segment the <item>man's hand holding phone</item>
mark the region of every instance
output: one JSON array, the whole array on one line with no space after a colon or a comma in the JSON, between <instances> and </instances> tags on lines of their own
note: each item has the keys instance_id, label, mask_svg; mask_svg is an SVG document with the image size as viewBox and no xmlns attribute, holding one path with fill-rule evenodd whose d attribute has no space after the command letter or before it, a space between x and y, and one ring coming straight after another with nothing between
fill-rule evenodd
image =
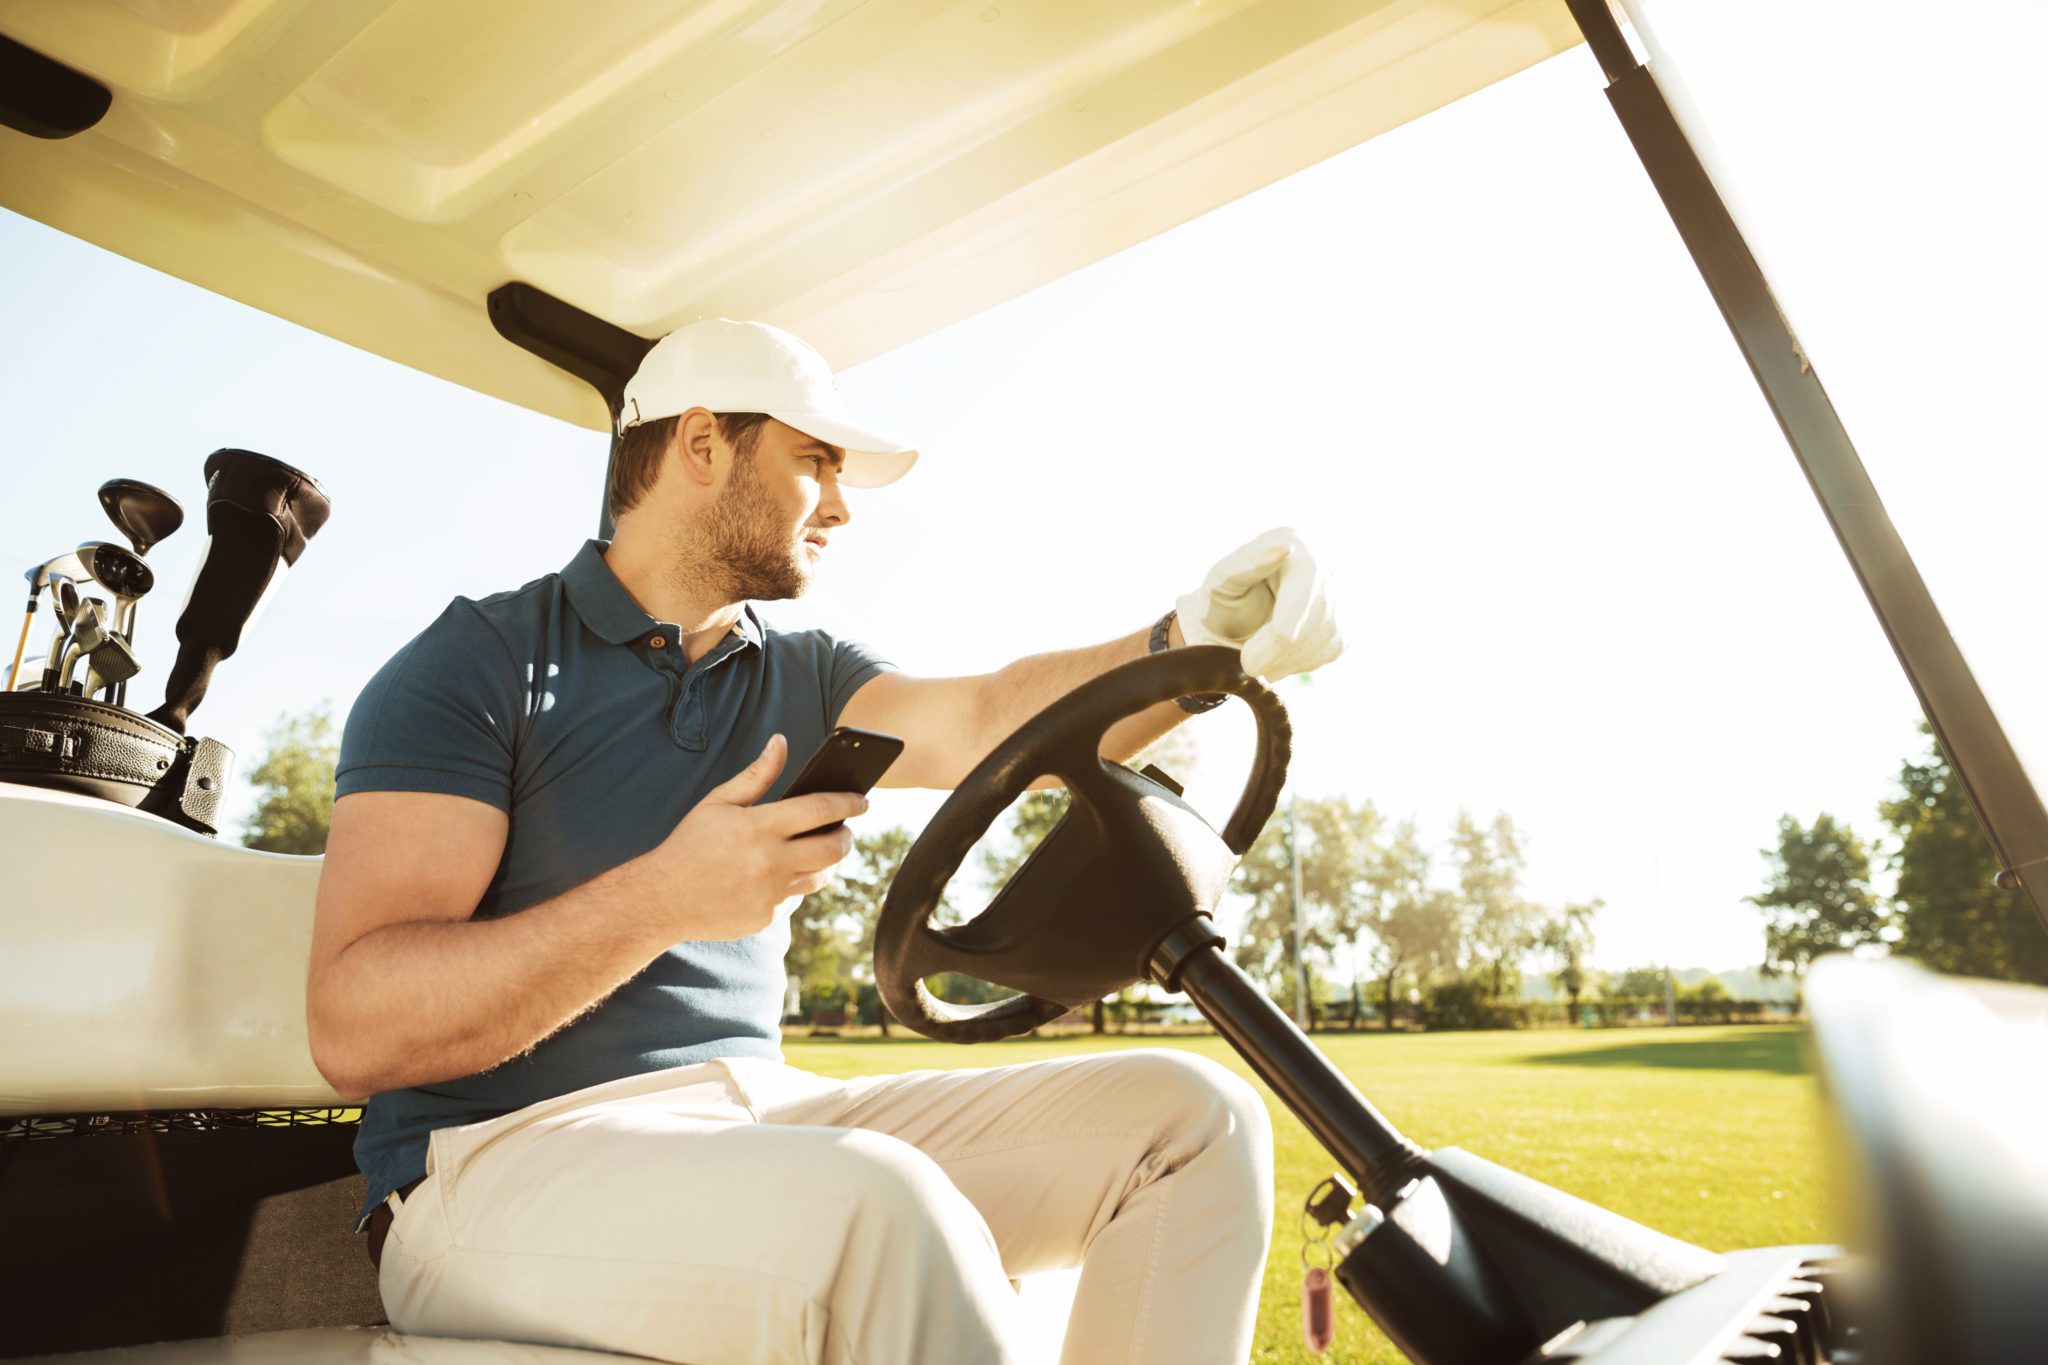
<instances>
[{"instance_id":1,"label":"man's hand holding phone","mask_svg":"<svg viewBox=\"0 0 2048 1365\"><path fill-rule=\"evenodd\" d=\"M776 734L750 766L706 795L647 858L664 891L658 902L673 907L685 921L674 925L676 939L736 940L761 932L773 924L778 906L820 890L830 881L831 869L853 848L853 836L843 822L868 810L864 790L816 790L818 781L858 781L858 774L835 769L833 756L854 749L836 730L783 799L758 805L780 775L787 761L787 739ZM890 737L858 732L861 750Z\"/></svg>"}]
</instances>

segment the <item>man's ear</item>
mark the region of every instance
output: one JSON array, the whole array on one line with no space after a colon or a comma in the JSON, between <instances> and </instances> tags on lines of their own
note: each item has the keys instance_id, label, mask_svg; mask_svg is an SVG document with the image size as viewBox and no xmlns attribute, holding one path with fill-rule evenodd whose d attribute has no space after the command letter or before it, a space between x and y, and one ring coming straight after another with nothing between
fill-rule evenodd
<instances>
[{"instance_id":1,"label":"man's ear","mask_svg":"<svg viewBox=\"0 0 2048 1365\"><path fill-rule=\"evenodd\" d=\"M718 446L716 417L707 409L697 406L680 415L669 453L683 475L692 483L707 487L712 484Z\"/></svg>"}]
</instances>

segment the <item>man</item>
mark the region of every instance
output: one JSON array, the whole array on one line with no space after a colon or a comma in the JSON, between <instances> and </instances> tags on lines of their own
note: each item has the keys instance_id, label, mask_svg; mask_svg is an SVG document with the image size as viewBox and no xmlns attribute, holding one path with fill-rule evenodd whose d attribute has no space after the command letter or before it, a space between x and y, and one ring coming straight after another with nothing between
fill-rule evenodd
<instances>
[{"instance_id":1,"label":"man","mask_svg":"<svg viewBox=\"0 0 2048 1365\"><path fill-rule=\"evenodd\" d=\"M1076 685L1123 662L1188 640L1243 645L1246 667L1273 677L1318 667L1342 648L1312 558L1293 532L1271 532L1227 559L1157 625L1103 645L1026 658L983 678L906 678L857 644L767 628L748 603L800 595L849 513L841 488L893 482L917 452L849 421L818 353L778 328L718 319L684 327L652 348L628 389L610 490L616 538L588 544L562 572L477 602L459 598L370 682L347 720L309 974L309 1031L316 1063L342 1094L369 1097L356 1152L370 1185L364 1214L390 1320L404 1331L545 1341L687 1362L1015 1360L1013 1275L1082 1266L1065 1352L1068 1361L1242 1361L1248 1353L1271 1218L1270 1132L1260 1098L1221 1066L1169 1049L1079 1057L1002 1068L830 1081L783 1066L778 1045L788 907L826 883L852 834L808 832L866 809L853 793L768 799L838 722L904 737L890 784L952 788L1011 730ZM1113 726L1103 752L1127 758L1205 701L1182 698Z\"/></svg>"}]
</instances>

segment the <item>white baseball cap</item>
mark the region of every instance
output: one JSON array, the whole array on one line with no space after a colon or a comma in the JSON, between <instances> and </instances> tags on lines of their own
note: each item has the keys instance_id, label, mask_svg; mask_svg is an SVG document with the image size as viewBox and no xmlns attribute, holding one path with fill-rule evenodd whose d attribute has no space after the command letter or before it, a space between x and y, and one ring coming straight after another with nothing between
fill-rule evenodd
<instances>
[{"instance_id":1,"label":"white baseball cap","mask_svg":"<svg viewBox=\"0 0 2048 1365\"><path fill-rule=\"evenodd\" d=\"M623 392L620 430L701 407L716 413L759 412L847 452L839 481L852 487L871 488L889 484L906 473L919 456L908 444L850 420L827 363L815 349L788 332L768 324L719 318L690 323L664 336L646 354Z\"/></svg>"}]
</instances>

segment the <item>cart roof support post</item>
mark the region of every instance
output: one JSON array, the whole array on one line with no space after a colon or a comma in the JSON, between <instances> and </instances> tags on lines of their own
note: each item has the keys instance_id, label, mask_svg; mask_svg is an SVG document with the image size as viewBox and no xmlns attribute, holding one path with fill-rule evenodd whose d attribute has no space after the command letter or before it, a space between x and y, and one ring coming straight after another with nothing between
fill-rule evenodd
<instances>
[{"instance_id":1,"label":"cart roof support post","mask_svg":"<svg viewBox=\"0 0 2048 1365\"><path fill-rule=\"evenodd\" d=\"M607 496L619 442L618 424L624 387L653 343L528 284L513 281L490 292L486 304L493 327L507 340L594 387L604 399L612 420L612 436L600 501L599 538L609 540L614 530Z\"/></svg>"},{"instance_id":2,"label":"cart roof support post","mask_svg":"<svg viewBox=\"0 0 2048 1365\"><path fill-rule=\"evenodd\" d=\"M1610 83L1607 92L1611 105L1733 334L1869 600L2001 864L2000 885L2021 887L2048 929L2048 814L1886 510L1847 431L1772 294L1768 281L1648 67L1637 60L1607 0L1566 0Z\"/></svg>"}]
</instances>

